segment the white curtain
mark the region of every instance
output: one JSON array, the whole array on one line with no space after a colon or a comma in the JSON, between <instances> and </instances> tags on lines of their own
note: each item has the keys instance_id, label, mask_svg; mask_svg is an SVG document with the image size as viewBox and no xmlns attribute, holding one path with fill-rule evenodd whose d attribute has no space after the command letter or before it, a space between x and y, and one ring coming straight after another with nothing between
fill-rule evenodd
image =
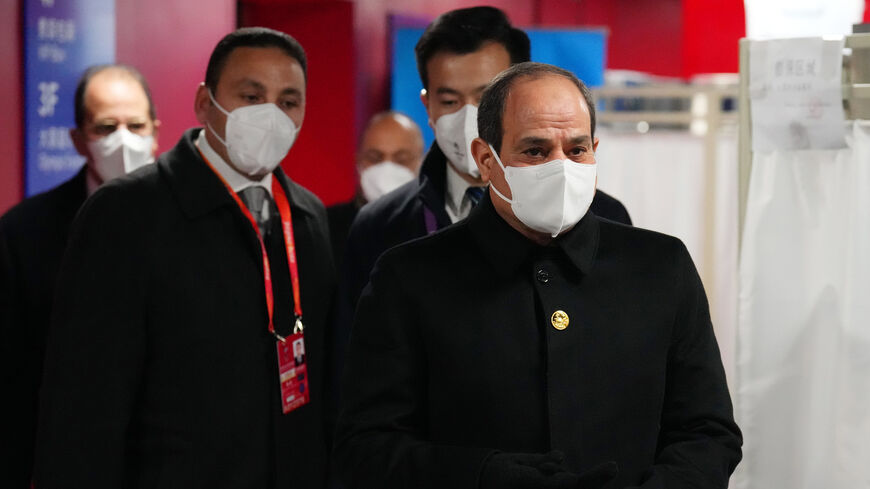
<instances>
[{"instance_id":1,"label":"white curtain","mask_svg":"<svg viewBox=\"0 0 870 489\"><path fill-rule=\"evenodd\" d=\"M737 420L745 434L744 458L731 485L741 489L845 489L870 488L870 123L855 122L850 129L847 149L832 151L793 151L754 155L740 261L738 350L736 396Z\"/></svg>"},{"instance_id":2,"label":"white curtain","mask_svg":"<svg viewBox=\"0 0 870 489\"><path fill-rule=\"evenodd\" d=\"M636 226L676 236L685 243L699 271L709 299L712 317L729 384L733 384L736 326L737 232L737 148L735 128L724 127L710 139L683 131L653 130L644 134L603 129L597 131L600 142L596 155L599 176L598 187L622 201Z\"/></svg>"}]
</instances>

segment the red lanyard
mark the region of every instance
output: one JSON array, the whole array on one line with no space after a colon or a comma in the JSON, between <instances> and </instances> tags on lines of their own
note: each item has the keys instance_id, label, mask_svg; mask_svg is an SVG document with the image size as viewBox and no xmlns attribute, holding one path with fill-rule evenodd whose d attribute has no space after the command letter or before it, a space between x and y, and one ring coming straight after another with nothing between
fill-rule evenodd
<instances>
[{"instance_id":1,"label":"red lanyard","mask_svg":"<svg viewBox=\"0 0 870 489\"><path fill-rule=\"evenodd\" d=\"M284 191L277 178L273 174L272 181L272 193L277 206L281 221L293 293L295 321L293 333L299 333L303 331L299 280L294 237L292 226L292 215L288 200ZM256 221L247 207L220 174L214 168L205 156L200 152L202 158L222 182L252 226L258 238L263 262L264 284L269 320L268 329L276 338L283 342L286 338L276 333L274 325L274 295L272 287L272 283L270 263L262 236Z\"/></svg>"}]
</instances>

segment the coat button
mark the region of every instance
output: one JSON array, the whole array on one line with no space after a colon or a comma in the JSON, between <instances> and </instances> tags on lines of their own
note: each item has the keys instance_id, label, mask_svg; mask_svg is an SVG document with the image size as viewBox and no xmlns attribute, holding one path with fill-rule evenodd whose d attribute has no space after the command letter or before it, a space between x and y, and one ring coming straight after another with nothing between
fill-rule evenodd
<instances>
[{"instance_id":1,"label":"coat button","mask_svg":"<svg viewBox=\"0 0 870 489\"><path fill-rule=\"evenodd\" d=\"M550 274L545 270L543 269L539 269L536 274L536 278L539 282L544 284L548 283L550 278Z\"/></svg>"},{"instance_id":2,"label":"coat button","mask_svg":"<svg viewBox=\"0 0 870 489\"><path fill-rule=\"evenodd\" d=\"M561 331L567 328L569 324L569 316L565 312L561 310L557 310L552 314L551 319L551 323L554 328Z\"/></svg>"}]
</instances>

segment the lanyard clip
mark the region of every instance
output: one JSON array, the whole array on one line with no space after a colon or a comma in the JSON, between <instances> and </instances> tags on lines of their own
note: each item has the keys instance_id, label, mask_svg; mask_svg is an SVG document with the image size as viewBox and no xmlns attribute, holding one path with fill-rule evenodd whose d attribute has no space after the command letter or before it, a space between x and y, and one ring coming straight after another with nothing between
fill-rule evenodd
<instances>
[{"instance_id":1,"label":"lanyard clip","mask_svg":"<svg viewBox=\"0 0 870 489\"><path fill-rule=\"evenodd\" d=\"M278 332L273 331L273 334L276 338L278 340L282 343L286 343L286 338L277 333Z\"/></svg>"},{"instance_id":2,"label":"lanyard clip","mask_svg":"<svg viewBox=\"0 0 870 489\"><path fill-rule=\"evenodd\" d=\"M303 332L304 331L304 327L301 318L301 316L297 316L295 322L293 332L293 334L298 334Z\"/></svg>"}]
</instances>

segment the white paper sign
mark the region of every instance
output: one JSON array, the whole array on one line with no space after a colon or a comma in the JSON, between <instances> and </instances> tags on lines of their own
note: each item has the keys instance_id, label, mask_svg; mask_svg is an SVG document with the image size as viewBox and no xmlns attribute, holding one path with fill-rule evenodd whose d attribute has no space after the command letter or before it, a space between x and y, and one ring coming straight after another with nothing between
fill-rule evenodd
<instances>
[{"instance_id":1,"label":"white paper sign","mask_svg":"<svg viewBox=\"0 0 870 489\"><path fill-rule=\"evenodd\" d=\"M865 8L865 0L745 0L746 32L747 37L753 39L775 39L799 37L844 35L852 32L852 25L862 21Z\"/></svg>"},{"instance_id":2,"label":"white paper sign","mask_svg":"<svg viewBox=\"0 0 870 489\"><path fill-rule=\"evenodd\" d=\"M768 152L778 150L833 149L845 147L845 130L842 97L842 57L844 42L842 38L837 40L824 40L820 38L800 38L760 41L751 41L750 46L750 72L749 89L752 126L752 149L756 152Z\"/></svg>"}]
</instances>

